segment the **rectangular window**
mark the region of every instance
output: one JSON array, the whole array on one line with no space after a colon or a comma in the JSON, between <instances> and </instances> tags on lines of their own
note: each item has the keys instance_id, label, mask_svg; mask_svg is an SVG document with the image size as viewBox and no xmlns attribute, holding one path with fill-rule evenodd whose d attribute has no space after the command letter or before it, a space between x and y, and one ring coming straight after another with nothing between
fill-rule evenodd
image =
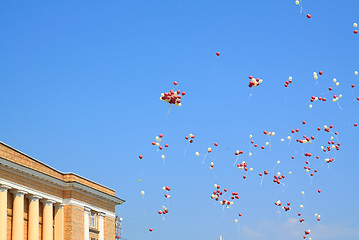
<instances>
[{"instance_id":1,"label":"rectangular window","mask_svg":"<svg viewBox=\"0 0 359 240\"><path fill-rule=\"evenodd\" d=\"M96 230L97 226L97 213L93 212L90 212L90 226L91 228L95 228Z\"/></svg>"}]
</instances>

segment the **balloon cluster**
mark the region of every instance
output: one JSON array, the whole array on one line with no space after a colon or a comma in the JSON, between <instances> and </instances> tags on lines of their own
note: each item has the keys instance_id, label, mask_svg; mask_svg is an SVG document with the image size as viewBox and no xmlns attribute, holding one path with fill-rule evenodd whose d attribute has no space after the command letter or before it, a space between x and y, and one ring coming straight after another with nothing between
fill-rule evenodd
<instances>
[{"instance_id":1,"label":"balloon cluster","mask_svg":"<svg viewBox=\"0 0 359 240\"><path fill-rule=\"evenodd\" d=\"M160 150L164 149L162 148L164 147L160 144L161 140L162 142L163 134L158 134L160 135L155 137L155 141L152 142L152 145L158 147L157 151ZM164 146L166 148L170 145L166 143ZM164 159L165 157L165 155L161 155L161 158Z\"/></svg>"},{"instance_id":2,"label":"balloon cluster","mask_svg":"<svg viewBox=\"0 0 359 240\"><path fill-rule=\"evenodd\" d=\"M259 85L263 82L263 80L258 78L255 79L254 77L250 76L249 75L250 82L249 80L249 85L247 86L252 87L257 87Z\"/></svg>"},{"instance_id":3,"label":"balloon cluster","mask_svg":"<svg viewBox=\"0 0 359 240\"><path fill-rule=\"evenodd\" d=\"M279 184L281 183L280 180L285 178L285 175L283 175L279 172L278 171L276 175L274 175L274 177L273 182Z\"/></svg>"},{"instance_id":4,"label":"balloon cluster","mask_svg":"<svg viewBox=\"0 0 359 240\"><path fill-rule=\"evenodd\" d=\"M195 134L194 136L191 132L189 135L189 137L187 136L185 136L185 139L188 140L189 143L193 143L193 139L195 138Z\"/></svg>"},{"instance_id":5,"label":"balloon cluster","mask_svg":"<svg viewBox=\"0 0 359 240\"><path fill-rule=\"evenodd\" d=\"M357 23L353 23L353 27L356 28L359 26L358 25ZM358 32L358 30L356 29L354 30L354 34L357 34Z\"/></svg>"},{"instance_id":6,"label":"balloon cluster","mask_svg":"<svg viewBox=\"0 0 359 240\"><path fill-rule=\"evenodd\" d=\"M288 87L289 84L292 83L292 77L291 76L287 79L289 80L285 82L284 86L287 87Z\"/></svg>"},{"instance_id":7,"label":"balloon cluster","mask_svg":"<svg viewBox=\"0 0 359 240\"><path fill-rule=\"evenodd\" d=\"M182 94L180 90L174 91L175 90L170 90L170 92L161 93L160 101L161 100L171 104L175 104L177 106L181 106L181 99L185 94L184 90L183 92L182 90ZM175 80L174 85L177 85L177 83Z\"/></svg>"},{"instance_id":8,"label":"balloon cluster","mask_svg":"<svg viewBox=\"0 0 359 240\"><path fill-rule=\"evenodd\" d=\"M228 209L229 207L229 205L233 205L234 203L233 201L229 201L223 198L223 199L219 201L219 200L220 196L224 194L223 193L220 189L220 186L216 184L214 184L214 186L216 189L216 191L213 191L212 195L211 193L211 198L215 200L220 202L219 203L224 206L226 205ZM232 192L231 195L232 195L231 198L232 200L237 199L239 199L238 192ZM226 193L228 190L225 188L222 190Z\"/></svg>"}]
</instances>

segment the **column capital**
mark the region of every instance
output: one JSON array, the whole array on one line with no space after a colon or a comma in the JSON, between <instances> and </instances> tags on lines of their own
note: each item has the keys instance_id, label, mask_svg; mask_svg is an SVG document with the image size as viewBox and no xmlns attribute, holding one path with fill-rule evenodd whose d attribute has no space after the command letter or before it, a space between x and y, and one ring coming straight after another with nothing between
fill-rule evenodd
<instances>
[{"instance_id":1,"label":"column capital","mask_svg":"<svg viewBox=\"0 0 359 240\"><path fill-rule=\"evenodd\" d=\"M98 213L99 217L103 217L102 218L106 216L106 213L100 212Z\"/></svg>"},{"instance_id":2,"label":"column capital","mask_svg":"<svg viewBox=\"0 0 359 240\"><path fill-rule=\"evenodd\" d=\"M40 201L38 200L42 199L42 197L38 195L33 194L29 194L25 196L30 200L28 201Z\"/></svg>"},{"instance_id":3,"label":"column capital","mask_svg":"<svg viewBox=\"0 0 359 240\"><path fill-rule=\"evenodd\" d=\"M43 205L54 205L52 204L56 203L56 201L48 199L44 199L40 200Z\"/></svg>"},{"instance_id":4,"label":"column capital","mask_svg":"<svg viewBox=\"0 0 359 240\"><path fill-rule=\"evenodd\" d=\"M57 209L63 209L64 208L64 204L60 203L56 203L54 205L56 210Z\"/></svg>"},{"instance_id":5,"label":"column capital","mask_svg":"<svg viewBox=\"0 0 359 240\"><path fill-rule=\"evenodd\" d=\"M2 191L3 192L9 190L7 189L11 189L11 187L5 184L0 184L0 191Z\"/></svg>"},{"instance_id":6,"label":"column capital","mask_svg":"<svg viewBox=\"0 0 359 240\"><path fill-rule=\"evenodd\" d=\"M23 197L26 193L27 195L27 192L22 190L16 189L12 189L10 192L15 196Z\"/></svg>"},{"instance_id":7,"label":"column capital","mask_svg":"<svg viewBox=\"0 0 359 240\"><path fill-rule=\"evenodd\" d=\"M86 212L90 212L91 210L91 208L84 206L84 211Z\"/></svg>"}]
</instances>

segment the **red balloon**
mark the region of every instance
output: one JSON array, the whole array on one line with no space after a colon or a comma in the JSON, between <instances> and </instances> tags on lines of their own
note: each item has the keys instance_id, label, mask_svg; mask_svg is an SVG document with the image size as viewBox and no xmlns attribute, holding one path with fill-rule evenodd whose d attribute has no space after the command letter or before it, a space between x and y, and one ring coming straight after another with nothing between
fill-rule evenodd
<instances>
[{"instance_id":1,"label":"red balloon","mask_svg":"<svg viewBox=\"0 0 359 240\"><path fill-rule=\"evenodd\" d=\"M240 213L237 215L242 216L242 214Z\"/></svg>"},{"instance_id":2,"label":"red balloon","mask_svg":"<svg viewBox=\"0 0 359 240\"><path fill-rule=\"evenodd\" d=\"M218 143L216 142L213 144L216 146L218 146Z\"/></svg>"},{"instance_id":3,"label":"red balloon","mask_svg":"<svg viewBox=\"0 0 359 240\"><path fill-rule=\"evenodd\" d=\"M166 144L165 143L165 147L168 147L170 145Z\"/></svg>"},{"instance_id":4,"label":"red balloon","mask_svg":"<svg viewBox=\"0 0 359 240\"><path fill-rule=\"evenodd\" d=\"M259 176L262 176L262 173L259 173Z\"/></svg>"},{"instance_id":5,"label":"red balloon","mask_svg":"<svg viewBox=\"0 0 359 240\"><path fill-rule=\"evenodd\" d=\"M164 148L161 146L159 146L159 149L162 150Z\"/></svg>"},{"instance_id":6,"label":"red balloon","mask_svg":"<svg viewBox=\"0 0 359 240\"><path fill-rule=\"evenodd\" d=\"M219 56L220 56L220 52L216 52L216 55Z\"/></svg>"},{"instance_id":7,"label":"red balloon","mask_svg":"<svg viewBox=\"0 0 359 240\"><path fill-rule=\"evenodd\" d=\"M356 128L357 124L357 123L355 123L354 125Z\"/></svg>"},{"instance_id":8,"label":"red balloon","mask_svg":"<svg viewBox=\"0 0 359 240\"><path fill-rule=\"evenodd\" d=\"M304 121L302 121L303 126L305 124L307 123Z\"/></svg>"},{"instance_id":9,"label":"red balloon","mask_svg":"<svg viewBox=\"0 0 359 240\"><path fill-rule=\"evenodd\" d=\"M154 230L151 228L149 228L149 231L152 232Z\"/></svg>"},{"instance_id":10,"label":"red balloon","mask_svg":"<svg viewBox=\"0 0 359 240\"><path fill-rule=\"evenodd\" d=\"M152 145L155 145L155 142L152 142Z\"/></svg>"},{"instance_id":11,"label":"red balloon","mask_svg":"<svg viewBox=\"0 0 359 240\"><path fill-rule=\"evenodd\" d=\"M141 155L139 155L139 159L142 159L144 157Z\"/></svg>"},{"instance_id":12,"label":"red balloon","mask_svg":"<svg viewBox=\"0 0 359 240\"><path fill-rule=\"evenodd\" d=\"M321 190L319 188L318 193L321 193Z\"/></svg>"},{"instance_id":13,"label":"red balloon","mask_svg":"<svg viewBox=\"0 0 359 240\"><path fill-rule=\"evenodd\" d=\"M243 175L243 179L246 179L246 175Z\"/></svg>"},{"instance_id":14,"label":"red balloon","mask_svg":"<svg viewBox=\"0 0 359 240\"><path fill-rule=\"evenodd\" d=\"M358 30L354 30L354 34L357 34L358 32Z\"/></svg>"},{"instance_id":15,"label":"red balloon","mask_svg":"<svg viewBox=\"0 0 359 240\"><path fill-rule=\"evenodd\" d=\"M185 92L183 90L181 94L184 95L185 95Z\"/></svg>"},{"instance_id":16,"label":"red balloon","mask_svg":"<svg viewBox=\"0 0 359 240\"><path fill-rule=\"evenodd\" d=\"M177 81L174 81L174 85L177 85Z\"/></svg>"},{"instance_id":17,"label":"red balloon","mask_svg":"<svg viewBox=\"0 0 359 240\"><path fill-rule=\"evenodd\" d=\"M319 71L319 75L322 75L324 73L321 71Z\"/></svg>"},{"instance_id":18,"label":"red balloon","mask_svg":"<svg viewBox=\"0 0 359 240\"><path fill-rule=\"evenodd\" d=\"M307 18L311 18L311 15L309 14L307 14Z\"/></svg>"}]
</instances>

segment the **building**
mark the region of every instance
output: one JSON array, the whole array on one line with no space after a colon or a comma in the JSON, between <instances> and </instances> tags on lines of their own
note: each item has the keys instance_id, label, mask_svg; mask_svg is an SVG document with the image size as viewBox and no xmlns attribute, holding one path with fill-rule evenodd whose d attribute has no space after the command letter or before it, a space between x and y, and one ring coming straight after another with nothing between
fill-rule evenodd
<instances>
[{"instance_id":1,"label":"building","mask_svg":"<svg viewBox=\"0 0 359 240\"><path fill-rule=\"evenodd\" d=\"M115 206L123 203L123 200L115 196L115 191L78 175L71 173L63 173L5 144L0 141L0 240L115 240Z\"/></svg>"}]
</instances>

